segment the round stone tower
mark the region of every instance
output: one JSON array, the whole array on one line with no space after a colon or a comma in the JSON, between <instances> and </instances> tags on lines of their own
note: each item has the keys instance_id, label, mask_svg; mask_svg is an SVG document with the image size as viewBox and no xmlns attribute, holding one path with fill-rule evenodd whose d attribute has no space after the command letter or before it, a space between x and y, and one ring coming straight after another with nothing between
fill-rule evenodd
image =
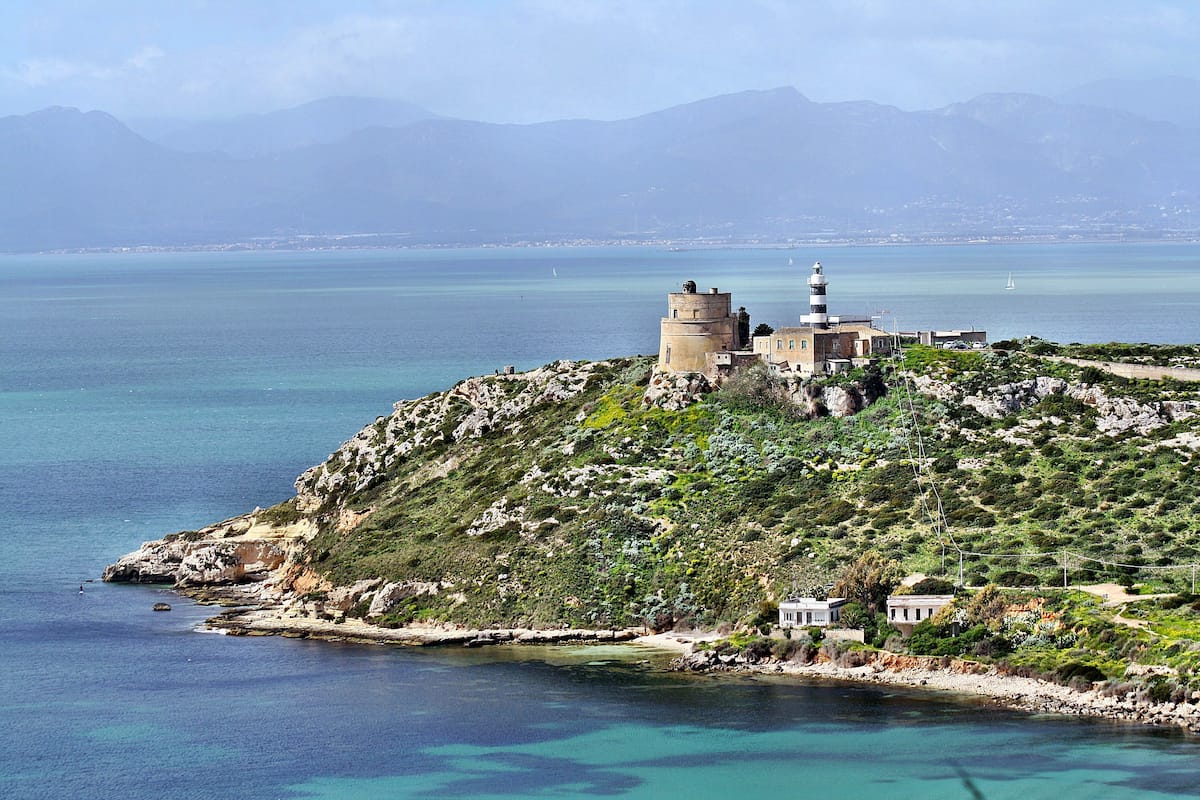
<instances>
[{"instance_id":1,"label":"round stone tower","mask_svg":"<svg viewBox=\"0 0 1200 800\"><path fill-rule=\"evenodd\" d=\"M662 371L674 373L704 373L707 353L739 349L739 317L731 312L731 293L721 293L714 287L704 294L698 293L695 281L688 281L682 285L683 291L668 293L668 311L660 325L660 348L658 364Z\"/></svg>"}]
</instances>

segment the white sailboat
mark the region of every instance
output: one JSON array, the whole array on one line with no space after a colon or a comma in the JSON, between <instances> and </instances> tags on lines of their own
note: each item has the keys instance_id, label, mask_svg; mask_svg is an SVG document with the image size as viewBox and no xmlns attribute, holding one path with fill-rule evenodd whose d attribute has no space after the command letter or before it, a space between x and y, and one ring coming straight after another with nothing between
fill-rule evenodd
<instances>
[{"instance_id":1,"label":"white sailboat","mask_svg":"<svg viewBox=\"0 0 1200 800\"><path fill-rule=\"evenodd\" d=\"M1011 271L1008 276L1008 280L1004 290L1015 290L1015 285Z\"/></svg>"}]
</instances>

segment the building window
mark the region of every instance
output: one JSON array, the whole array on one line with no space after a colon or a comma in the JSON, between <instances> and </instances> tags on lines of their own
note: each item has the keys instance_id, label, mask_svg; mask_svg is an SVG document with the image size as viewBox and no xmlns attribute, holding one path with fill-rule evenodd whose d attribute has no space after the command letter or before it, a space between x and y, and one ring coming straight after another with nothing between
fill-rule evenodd
<instances>
[{"instance_id":1,"label":"building window","mask_svg":"<svg viewBox=\"0 0 1200 800\"><path fill-rule=\"evenodd\" d=\"M790 339L789 341L788 339L788 349L790 350L794 350L795 348L795 341L794 339Z\"/></svg>"},{"instance_id":2,"label":"building window","mask_svg":"<svg viewBox=\"0 0 1200 800\"><path fill-rule=\"evenodd\" d=\"M672 309L672 317L674 318L678 318L678 309Z\"/></svg>"},{"instance_id":3,"label":"building window","mask_svg":"<svg viewBox=\"0 0 1200 800\"><path fill-rule=\"evenodd\" d=\"M777 349L782 349L782 344L783 340L781 339L777 339L776 344Z\"/></svg>"},{"instance_id":4,"label":"building window","mask_svg":"<svg viewBox=\"0 0 1200 800\"><path fill-rule=\"evenodd\" d=\"M906 622L909 618L909 612L908 608L904 608L903 611L903 617Z\"/></svg>"},{"instance_id":5,"label":"building window","mask_svg":"<svg viewBox=\"0 0 1200 800\"><path fill-rule=\"evenodd\" d=\"M896 620L896 610L894 607L890 609L890 616L892 620Z\"/></svg>"},{"instance_id":6,"label":"building window","mask_svg":"<svg viewBox=\"0 0 1200 800\"><path fill-rule=\"evenodd\" d=\"M915 617L916 621L920 621L921 619L921 609L916 607L915 612Z\"/></svg>"},{"instance_id":7,"label":"building window","mask_svg":"<svg viewBox=\"0 0 1200 800\"><path fill-rule=\"evenodd\" d=\"M665 350L665 363L670 365L671 359L671 345L667 343Z\"/></svg>"},{"instance_id":8,"label":"building window","mask_svg":"<svg viewBox=\"0 0 1200 800\"><path fill-rule=\"evenodd\" d=\"M801 348L802 350L807 349L807 341L802 339L801 344Z\"/></svg>"}]
</instances>

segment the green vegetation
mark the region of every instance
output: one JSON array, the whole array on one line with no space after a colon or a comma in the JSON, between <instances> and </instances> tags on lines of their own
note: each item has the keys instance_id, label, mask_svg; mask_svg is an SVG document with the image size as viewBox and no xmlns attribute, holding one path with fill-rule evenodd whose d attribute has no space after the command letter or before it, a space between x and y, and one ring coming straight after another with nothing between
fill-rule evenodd
<instances>
[{"instance_id":1,"label":"green vegetation","mask_svg":"<svg viewBox=\"0 0 1200 800\"><path fill-rule=\"evenodd\" d=\"M954 542L969 553L962 573L969 586L1043 587L1062 584L1061 551L1079 554L1068 563L1070 582L1145 582L1172 593L1189 587L1191 572L1141 570L1200 561L1196 520L1200 512L1200 460L1173 437L1196 430L1196 419L1166 420L1152 431L1101 433L1096 407L1057 393L1000 416L987 416L960 398L1042 376L1081 384L1081 368L1029 357L1030 345L1019 343L1006 353L908 348L903 368L922 381L949 387L957 396L917 388L890 365L826 381L877 399L858 414L843 418L802 414L766 370L749 370L700 402L675 412L642 402L652 359L623 359L592 365L578 392L566 399L545 399L530 381L499 376L478 379L497 405L538 394L527 411L461 432L476 408L462 396L423 399L437 414L382 419L361 435L370 447L341 451L323 466L328 485L307 564L340 586L368 577L436 584L441 589L409 599L388 614L388 625L423 619L510 626L738 625L761 630L771 622L766 602L802 587L826 587L859 571L876 579L851 611L881 645L891 632L875 613L902 573L917 572L955 581L958 564L950 541L931 524L935 485ZM1150 600L1131 605L1126 614L1146 613L1150 628L1135 632L1069 593L1051 598L1080 644L1016 640L988 619L947 627L935 619L915 636L914 650L1007 660L1013 668L1113 676L1129 652L1195 669L1190 649L1169 654L1162 643L1200 636L1192 605L1162 608ZM279 523L298 519L295 503L263 512ZM1114 397L1140 397L1146 387L1124 396L1120 382L1106 381L1103 389ZM342 509L363 515L353 527L343 524Z\"/></svg>"}]
</instances>

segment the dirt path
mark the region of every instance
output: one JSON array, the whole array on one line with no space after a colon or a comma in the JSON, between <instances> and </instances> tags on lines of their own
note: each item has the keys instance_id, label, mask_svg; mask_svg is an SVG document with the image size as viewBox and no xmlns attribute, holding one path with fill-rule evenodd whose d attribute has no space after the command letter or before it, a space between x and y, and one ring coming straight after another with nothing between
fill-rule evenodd
<instances>
[{"instance_id":1,"label":"dirt path","mask_svg":"<svg viewBox=\"0 0 1200 800\"><path fill-rule=\"evenodd\" d=\"M1134 629L1147 629L1149 624L1146 620L1133 619L1122 616L1122 612L1126 610L1126 606L1122 606L1113 617L1113 621L1123 624Z\"/></svg>"},{"instance_id":2,"label":"dirt path","mask_svg":"<svg viewBox=\"0 0 1200 800\"><path fill-rule=\"evenodd\" d=\"M1040 356L1048 360L1064 362L1084 367L1091 366L1125 378L1136 379L1162 380L1166 378L1170 378L1180 381L1200 381L1200 369L1195 369L1179 367L1165 367L1117 362L1094 361L1060 356L1048 356Z\"/></svg>"},{"instance_id":3,"label":"dirt path","mask_svg":"<svg viewBox=\"0 0 1200 800\"><path fill-rule=\"evenodd\" d=\"M1104 583L1102 584L1087 585L1075 587L1083 591L1102 598L1104 607L1115 607L1127 605L1128 603L1143 600L1155 599L1172 596L1170 593L1141 595L1128 593L1122 586L1114 583Z\"/></svg>"}]
</instances>

